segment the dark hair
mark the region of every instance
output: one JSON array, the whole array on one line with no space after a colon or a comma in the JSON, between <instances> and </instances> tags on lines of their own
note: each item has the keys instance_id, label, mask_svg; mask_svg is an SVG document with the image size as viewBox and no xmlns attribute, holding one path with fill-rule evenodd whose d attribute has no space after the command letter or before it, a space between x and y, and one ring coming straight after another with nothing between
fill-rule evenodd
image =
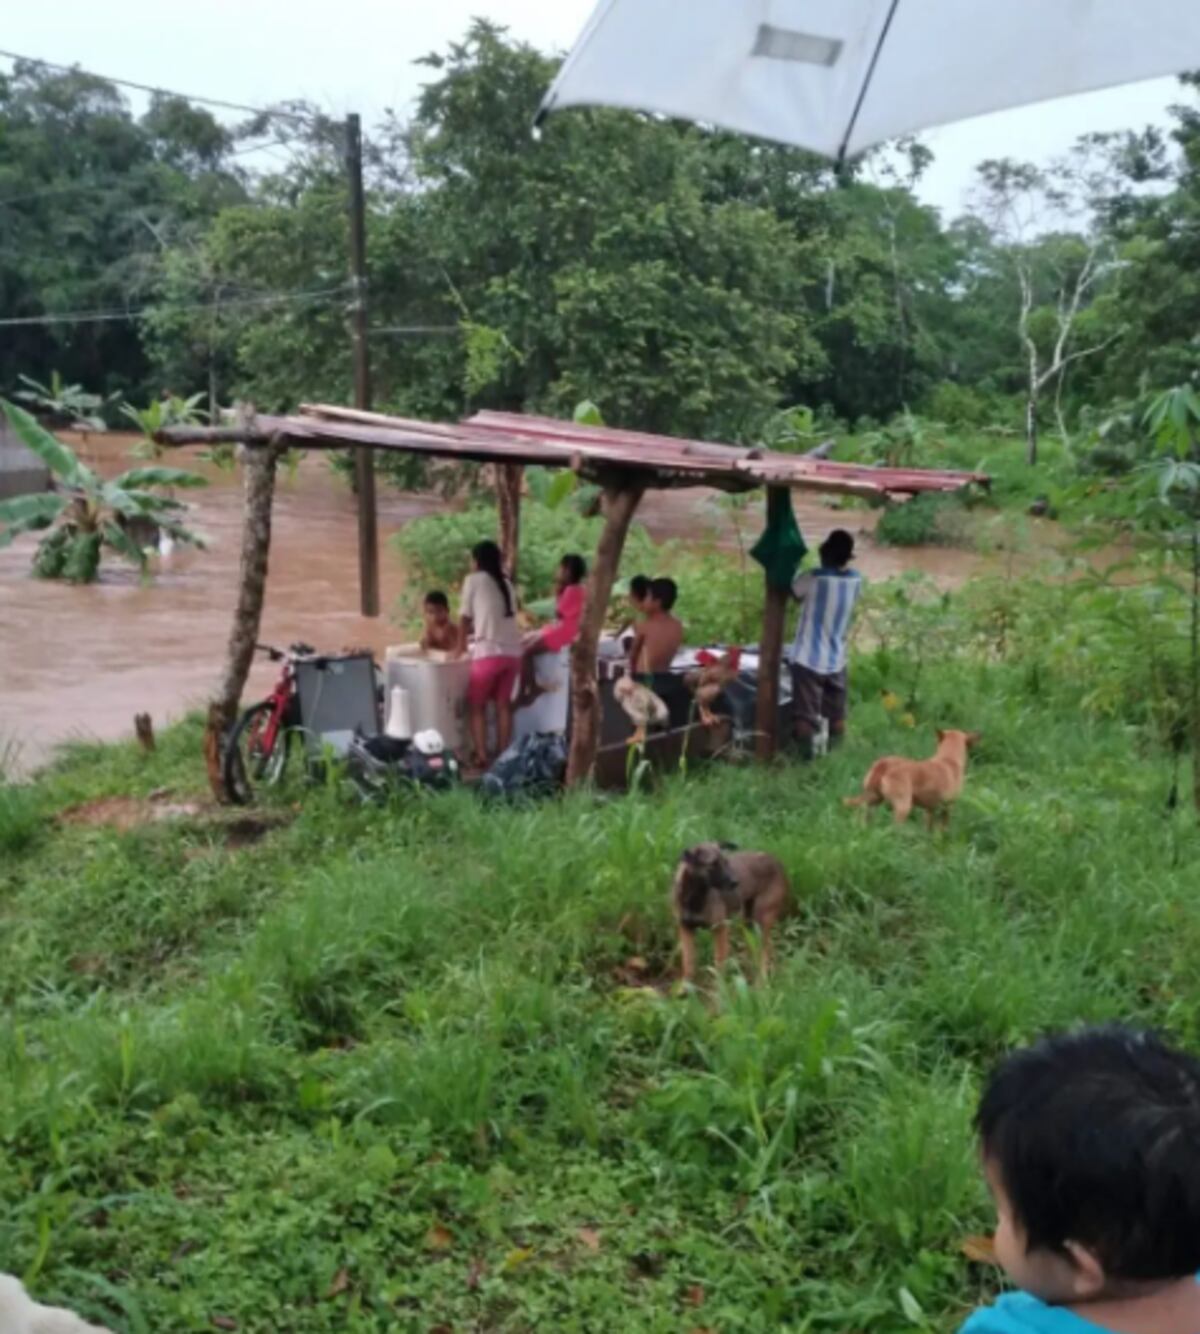
<instances>
[{"instance_id":1,"label":"dark hair","mask_svg":"<svg viewBox=\"0 0 1200 1334\"><path fill-rule=\"evenodd\" d=\"M847 565L854 555L854 540L851 534L843 529L836 529L830 532L819 548L819 555L823 565L827 567L841 568Z\"/></svg>"},{"instance_id":2,"label":"dark hair","mask_svg":"<svg viewBox=\"0 0 1200 1334\"><path fill-rule=\"evenodd\" d=\"M562 557L560 564L567 572L569 584L580 584L587 575L587 564L583 557L577 554L569 553Z\"/></svg>"},{"instance_id":3,"label":"dark hair","mask_svg":"<svg viewBox=\"0 0 1200 1334\"><path fill-rule=\"evenodd\" d=\"M661 605L664 610L669 612L675 604L678 594L677 585L672 579L664 577L656 577L651 581L649 593L652 598Z\"/></svg>"},{"instance_id":4,"label":"dark hair","mask_svg":"<svg viewBox=\"0 0 1200 1334\"><path fill-rule=\"evenodd\" d=\"M1179 1278L1200 1271L1200 1062L1148 1033L1109 1025L1050 1037L1007 1058L986 1085L976 1119L984 1158L993 1166L1031 1251L1042 1247L1060 1251L1068 1240L1092 1249L1109 1276L1134 1282Z\"/></svg>"},{"instance_id":5,"label":"dark hair","mask_svg":"<svg viewBox=\"0 0 1200 1334\"><path fill-rule=\"evenodd\" d=\"M513 617L513 606L511 586L503 571L501 550L494 541L485 540L476 544L472 549L471 554L480 571L489 574L500 589L504 600L506 617Z\"/></svg>"},{"instance_id":6,"label":"dark hair","mask_svg":"<svg viewBox=\"0 0 1200 1334\"><path fill-rule=\"evenodd\" d=\"M425 595L424 602L424 606L449 609L449 601L446 593L438 590L431 590Z\"/></svg>"},{"instance_id":7,"label":"dark hair","mask_svg":"<svg viewBox=\"0 0 1200 1334\"><path fill-rule=\"evenodd\" d=\"M651 580L643 574L637 574L632 577L629 584L630 596L640 601L644 601L651 589Z\"/></svg>"}]
</instances>

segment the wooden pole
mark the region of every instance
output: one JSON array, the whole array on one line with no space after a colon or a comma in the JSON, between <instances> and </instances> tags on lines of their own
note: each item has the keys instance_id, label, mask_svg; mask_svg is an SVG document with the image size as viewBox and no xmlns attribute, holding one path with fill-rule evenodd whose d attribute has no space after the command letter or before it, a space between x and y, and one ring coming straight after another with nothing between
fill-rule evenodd
<instances>
[{"instance_id":1,"label":"wooden pole","mask_svg":"<svg viewBox=\"0 0 1200 1334\"><path fill-rule=\"evenodd\" d=\"M495 469L500 532L500 544L504 566L509 576L516 583L519 554L520 514L523 467L518 464L496 464Z\"/></svg>"},{"instance_id":2,"label":"wooden pole","mask_svg":"<svg viewBox=\"0 0 1200 1334\"><path fill-rule=\"evenodd\" d=\"M567 775L567 786L580 785L591 777L599 744L600 728L600 708L597 662L598 645L628 529L644 491L643 485L614 482L604 487L602 504L605 522L586 587L585 609L571 656L571 699L572 719Z\"/></svg>"},{"instance_id":3,"label":"wooden pole","mask_svg":"<svg viewBox=\"0 0 1200 1334\"><path fill-rule=\"evenodd\" d=\"M765 604L759 658L756 710L757 756L762 761L770 761L776 753L778 745L778 717L779 681L789 590L775 587L768 576L765 576ZM768 491L768 513L772 491L788 489L770 487Z\"/></svg>"},{"instance_id":4,"label":"wooden pole","mask_svg":"<svg viewBox=\"0 0 1200 1334\"><path fill-rule=\"evenodd\" d=\"M222 775L222 749L225 737L236 720L259 634L268 568L273 502L279 445L273 444L244 450L244 503L238 593L222 676L209 705L204 742L206 765L211 788L218 801L227 801Z\"/></svg>"},{"instance_id":5,"label":"wooden pole","mask_svg":"<svg viewBox=\"0 0 1200 1334\"><path fill-rule=\"evenodd\" d=\"M351 319L354 365L354 401L356 409L369 410L371 406L371 387L368 328L366 249L361 123L358 114L350 114L346 121L346 156L349 190L351 283L352 294ZM355 449L355 488L357 496L361 614L367 617L377 617L380 612L378 536L374 462L373 451L361 446Z\"/></svg>"}]
</instances>

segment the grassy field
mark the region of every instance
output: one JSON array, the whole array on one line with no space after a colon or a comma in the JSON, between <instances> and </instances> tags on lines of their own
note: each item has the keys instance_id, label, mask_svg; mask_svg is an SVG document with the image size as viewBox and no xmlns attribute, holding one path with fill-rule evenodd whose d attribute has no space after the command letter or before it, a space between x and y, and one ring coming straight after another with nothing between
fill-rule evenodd
<instances>
[{"instance_id":1,"label":"grassy field","mask_svg":"<svg viewBox=\"0 0 1200 1334\"><path fill-rule=\"evenodd\" d=\"M485 808L466 794L362 811L329 788L309 789L287 823L256 842L203 814L119 831L50 818L105 795L197 790L198 728L179 726L150 758L129 747L77 749L29 790L0 788L0 1267L119 1331L850 1331L951 1330L997 1280L960 1254L961 1239L990 1225L968 1125L981 1072L1006 1046L1052 1026L1108 1017L1153 1021L1200 1045L1200 917L1192 814L1166 809L1172 766L1157 749L1135 623L1127 679L1114 676L1123 651L1051 590L1039 595L1037 621L1002 587L968 589L952 603L883 590L856 665L853 731L846 749L816 766L697 771L625 800L582 795L532 808ZM757 991L730 975L712 997L677 998L661 983L675 966L665 888L680 848L713 836L775 851L790 869L798 902L771 986ZM840 803L880 751L929 752L935 725L976 726L986 735L949 835L859 822Z\"/></svg>"}]
</instances>

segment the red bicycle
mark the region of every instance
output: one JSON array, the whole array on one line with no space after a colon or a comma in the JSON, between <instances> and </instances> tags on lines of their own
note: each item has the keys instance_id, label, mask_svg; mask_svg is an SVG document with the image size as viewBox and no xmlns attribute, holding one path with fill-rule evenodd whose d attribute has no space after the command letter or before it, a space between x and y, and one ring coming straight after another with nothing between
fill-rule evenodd
<instances>
[{"instance_id":1,"label":"red bicycle","mask_svg":"<svg viewBox=\"0 0 1200 1334\"><path fill-rule=\"evenodd\" d=\"M281 674L269 697L251 706L242 713L226 740L222 762L222 779L228 796L235 804L247 804L252 800L255 785L275 786L281 782L287 766L291 745L301 726L299 698L296 683L296 663L317 657L316 652L310 645L295 643L285 651L261 643L254 646L271 660L282 664Z\"/></svg>"}]
</instances>

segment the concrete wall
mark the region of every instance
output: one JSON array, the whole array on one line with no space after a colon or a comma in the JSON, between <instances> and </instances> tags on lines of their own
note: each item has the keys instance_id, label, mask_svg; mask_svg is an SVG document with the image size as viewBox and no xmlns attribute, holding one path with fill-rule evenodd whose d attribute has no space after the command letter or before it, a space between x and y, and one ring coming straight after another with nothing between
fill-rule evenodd
<instances>
[{"instance_id":1,"label":"concrete wall","mask_svg":"<svg viewBox=\"0 0 1200 1334\"><path fill-rule=\"evenodd\" d=\"M24 447L8 429L6 422L0 417L0 499L35 492L45 491L49 488L50 478L49 472L36 456Z\"/></svg>"}]
</instances>

